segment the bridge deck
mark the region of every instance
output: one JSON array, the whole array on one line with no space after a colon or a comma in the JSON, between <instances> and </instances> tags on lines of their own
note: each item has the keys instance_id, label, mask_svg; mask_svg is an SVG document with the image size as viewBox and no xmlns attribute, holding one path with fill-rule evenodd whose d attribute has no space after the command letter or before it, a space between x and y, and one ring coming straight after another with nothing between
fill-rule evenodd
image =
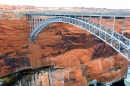
<instances>
[{"instance_id":1,"label":"bridge deck","mask_svg":"<svg viewBox=\"0 0 130 86\"><path fill-rule=\"evenodd\" d=\"M111 14L105 13L86 13L80 12L82 13L76 12L75 13L73 12L74 13L68 12L29 12L24 14L29 15L33 15L37 16L35 15L41 16L39 15L44 16L60 16L58 15L62 16L66 16L64 15L68 16L66 15L71 16L76 16L74 15L79 16L83 16L90 17L88 16L97 17L101 17L99 16L106 17L113 17L114 16L119 18L130 17L130 14L123 14L119 13L121 14L117 14L109 13Z\"/></svg>"}]
</instances>

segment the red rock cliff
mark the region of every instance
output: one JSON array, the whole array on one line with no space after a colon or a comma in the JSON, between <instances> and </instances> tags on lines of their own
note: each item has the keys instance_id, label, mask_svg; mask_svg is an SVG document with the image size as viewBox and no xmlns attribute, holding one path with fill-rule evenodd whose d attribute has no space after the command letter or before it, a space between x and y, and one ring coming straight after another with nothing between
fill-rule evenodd
<instances>
[{"instance_id":1,"label":"red rock cliff","mask_svg":"<svg viewBox=\"0 0 130 86\"><path fill-rule=\"evenodd\" d=\"M64 73L64 77L66 80L65 84L68 86L83 86L83 85L87 86L87 82L96 79L100 82L109 82L113 80L116 80L123 77L124 76L126 72L126 68L128 64L127 60L124 58L108 45L103 42L99 39L87 32L75 26L70 25L65 23L56 23L49 26L44 29L38 36L35 42L31 42L29 41L29 37L30 31L28 23L24 20L20 19L16 20L0 20L0 75L3 75L12 73L21 68L24 69L30 67L35 68L47 66L53 66L57 68L69 69L70 78L68 79L66 75Z\"/></svg>"}]
</instances>

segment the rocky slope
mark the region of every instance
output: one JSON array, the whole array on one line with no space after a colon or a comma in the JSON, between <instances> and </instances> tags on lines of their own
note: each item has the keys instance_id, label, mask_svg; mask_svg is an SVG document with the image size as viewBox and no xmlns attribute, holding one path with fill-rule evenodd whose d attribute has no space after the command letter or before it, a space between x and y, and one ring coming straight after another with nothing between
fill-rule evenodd
<instances>
[{"instance_id":1,"label":"rocky slope","mask_svg":"<svg viewBox=\"0 0 130 86\"><path fill-rule=\"evenodd\" d=\"M39 7L32 6L20 5L22 6L18 5L12 5L0 4L0 9L3 10L21 10L25 9L23 10L27 9L31 9L29 10L33 9L34 10L38 8Z\"/></svg>"}]
</instances>

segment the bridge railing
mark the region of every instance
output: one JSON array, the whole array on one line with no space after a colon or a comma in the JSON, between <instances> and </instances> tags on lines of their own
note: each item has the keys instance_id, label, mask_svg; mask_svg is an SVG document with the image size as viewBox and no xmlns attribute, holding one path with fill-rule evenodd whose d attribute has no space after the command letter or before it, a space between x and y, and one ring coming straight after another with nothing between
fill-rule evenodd
<instances>
[{"instance_id":1,"label":"bridge railing","mask_svg":"<svg viewBox=\"0 0 130 86\"><path fill-rule=\"evenodd\" d=\"M37 36L40 32L42 30L47 26L52 23L59 22L64 22L74 25L78 26L85 30L86 30L102 40L103 41L108 44L112 47L118 52L122 55L127 59L130 61L130 55L129 57L130 47L130 39L127 38L116 32L105 26L100 26L100 24L97 24L93 22L88 21L88 22L74 18L61 16L56 16L58 17L53 17L42 21L41 23L37 25L31 33L30 36L30 40L35 40Z\"/></svg>"}]
</instances>

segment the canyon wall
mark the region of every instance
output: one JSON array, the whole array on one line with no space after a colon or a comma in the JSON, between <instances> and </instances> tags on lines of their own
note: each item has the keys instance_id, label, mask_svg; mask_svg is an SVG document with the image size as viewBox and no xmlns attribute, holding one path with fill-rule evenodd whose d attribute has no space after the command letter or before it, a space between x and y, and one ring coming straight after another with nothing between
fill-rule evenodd
<instances>
[{"instance_id":1,"label":"canyon wall","mask_svg":"<svg viewBox=\"0 0 130 86\"><path fill-rule=\"evenodd\" d=\"M13 73L19 70L22 70L30 68L36 68L49 66L54 68L55 69L62 69L63 71L61 72L64 78L64 84L66 84L66 86L87 86L89 82L95 79L99 82L106 83L110 82L114 80L118 80L124 77L126 73L127 69L128 62L124 57L119 54L113 49L102 41L91 34L81 29L81 28L64 23L55 23L48 26L39 34L35 42L30 42L29 39L30 30L28 22L24 19L11 19L13 20L4 19L2 20L0 20L0 76ZM62 80L58 82L58 79L56 78L57 83L61 84ZM130 36L128 32L130 31L126 31L128 37ZM59 74L58 70L55 74L55 76ZM63 86L61 85L55 85L58 86ZM69 77L68 79L68 75L69 73ZM120 22L119 20L118 23Z\"/></svg>"}]
</instances>

